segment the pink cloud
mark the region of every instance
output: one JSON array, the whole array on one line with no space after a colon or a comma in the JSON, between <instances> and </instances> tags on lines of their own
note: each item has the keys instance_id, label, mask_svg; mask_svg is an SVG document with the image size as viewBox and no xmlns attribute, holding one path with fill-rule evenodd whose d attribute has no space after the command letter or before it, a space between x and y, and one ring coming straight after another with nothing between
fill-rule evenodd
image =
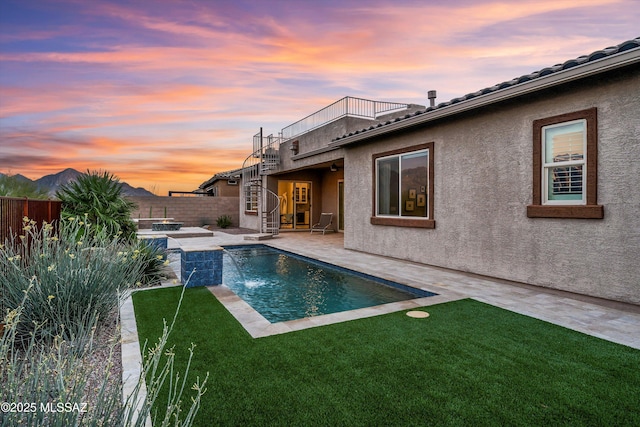
<instances>
[{"instance_id":1,"label":"pink cloud","mask_svg":"<svg viewBox=\"0 0 640 427\"><path fill-rule=\"evenodd\" d=\"M532 0L519 2L478 1L461 3L344 1L339 8L319 1L294 7L289 3L255 4L244 10L232 3L194 2L185 5L168 1L117 4L107 1L61 3L75 23L46 28L14 28L3 42L44 40L51 47L57 38L72 36L79 49L0 50L0 93L1 168L17 164L37 170L60 167L112 169L126 181L154 183L161 189L172 185L193 188L216 172L238 168L251 149L251 136L263 125L266 133L277 133L281 128L346 95L411 102L426 103L426 90L436 88L442 101L621 41L610 35L586 31L573 16L599 23L597 27L616 24L635 33L638 13L633 11L628 0L567 0ZM569 37L566 28L576 29Z\"/></svg>"}]
</instances>

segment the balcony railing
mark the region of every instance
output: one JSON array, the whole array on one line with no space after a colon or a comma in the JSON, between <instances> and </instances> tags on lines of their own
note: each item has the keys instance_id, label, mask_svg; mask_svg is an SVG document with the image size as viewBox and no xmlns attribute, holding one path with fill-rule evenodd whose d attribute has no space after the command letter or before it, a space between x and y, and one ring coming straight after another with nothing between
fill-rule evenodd
<instances>
[{"instance_id":1,"label":"balcony railing","mask_svg":"<svg viewBox=\"0 0 640 427\"><path fill-rule=\"evenodd\" d=\"M345 97L322 109L286 127L282 131L282 141L290 139L320 127L335 120L348 116L369 119L375 119L382 115L402 110L407 108L408 104L368 100L364 99L351 97Z\"/></svg>"}]
</instances>

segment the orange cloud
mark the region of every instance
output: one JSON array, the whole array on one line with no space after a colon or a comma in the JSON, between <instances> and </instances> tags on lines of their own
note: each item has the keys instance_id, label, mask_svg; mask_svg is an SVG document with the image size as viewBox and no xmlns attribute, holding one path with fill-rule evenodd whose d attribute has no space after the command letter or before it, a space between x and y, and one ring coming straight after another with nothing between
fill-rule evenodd
<instances>
[{"instance_id":1,"label":"orange cloud","mask_svg":"<svg viewBox=\"0 0 640 427\"><path fill-rule=\"evenodd\" d=\"M437 89L441 99L458 96L605 46L601 35L582 32L564 38L564 26L549 22L549 18L582 13L608 13L633 21L616 8L629 8L629 0L586 0L576 5L575 0L532 0L519 2L479 1L435 5L430 2L344 2L340 8L330 8L320 1L301 9L276 2L267 8L261 3L246 11L229 3L194 2L187 6L158 0L150 10L144 3L118 4L99 1L71 3L80 13L67 12L79 20L73 25L42 29L13 27L3 42L45 40L52 46L57 37L72 37L83 49L3 50L0 54L0 94L0 168L43 175L68 167L108 169L133 185L168 189L193 189L216 172L239 168L251 149L251 136L263 125L265 133L276 133L282 128L346 95L426 104L426 90ZM115 26L88 27L87 20ZM599 26L613 21L597 16ZM521 26L534 28L519 35ZM20 70L31 78L23 80Z\"/></svg>"}]
</instances>

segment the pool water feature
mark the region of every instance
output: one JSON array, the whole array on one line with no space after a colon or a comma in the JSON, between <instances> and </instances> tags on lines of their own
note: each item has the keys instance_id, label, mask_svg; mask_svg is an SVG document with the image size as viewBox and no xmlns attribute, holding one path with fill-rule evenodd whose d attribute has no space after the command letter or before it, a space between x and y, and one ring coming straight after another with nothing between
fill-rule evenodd
<instances>
[{"instance_id":1,"label":"pool water feature","mask_svg":"<svg viewBox=\"0 0 640 427\"><path fill-rule=\"evenodd\" d=\"M223 255L223 283L271 323L275 323L374 306L394 302L432 296L436 294L301 256L264 245L245 245L241 246L226 246Z\"/></svg>"}]
</instances>

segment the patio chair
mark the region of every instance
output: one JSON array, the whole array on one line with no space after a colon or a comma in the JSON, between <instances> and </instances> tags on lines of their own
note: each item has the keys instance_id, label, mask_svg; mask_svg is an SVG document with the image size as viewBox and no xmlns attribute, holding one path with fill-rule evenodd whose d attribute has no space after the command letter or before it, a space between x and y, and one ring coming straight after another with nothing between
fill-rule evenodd
<instances>
[{"instance_id":1,"label":"patio chair","mask_svg":"<svg viewBox=\"0 0 640 427\"><path fill-rule=\"evenodd\" d=\"M329 228L332 224L333 213L321 213L320 222L312 225L311 230L312 234L314 230L318 231L322 230L323 236L327 230L331 232L335 230Z\"/></svg>"}]
</instances>

